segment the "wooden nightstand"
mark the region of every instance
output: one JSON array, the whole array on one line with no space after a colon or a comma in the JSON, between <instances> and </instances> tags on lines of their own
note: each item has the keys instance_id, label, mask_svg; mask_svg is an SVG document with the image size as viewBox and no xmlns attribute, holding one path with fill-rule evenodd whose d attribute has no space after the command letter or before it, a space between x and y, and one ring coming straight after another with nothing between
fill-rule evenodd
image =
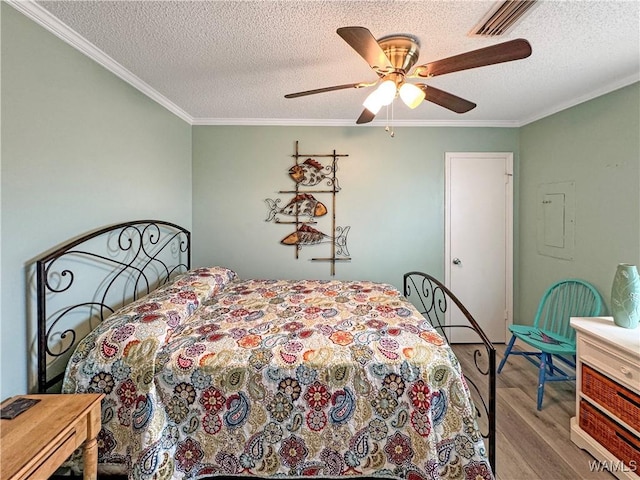
<instances>
[{"instance_id":1,"label":"wooden nightstand","mask_svg":"<svg viewBox=\"0 0 640 480\"><path fill-rule=\"evenodd\" d=\"M74 451L84 443L84 480L97 480L97 443L96 438L101 428L101 400L104 394L42 394L40 395L24 395L19 397L41 399L35 405L11 420L5 419L0 420L0 479L7 480L31 479L38 480L47 479L65 462ZM3 407L12 401L15 397L2 402Z\"/></svg>"}]
</instances>

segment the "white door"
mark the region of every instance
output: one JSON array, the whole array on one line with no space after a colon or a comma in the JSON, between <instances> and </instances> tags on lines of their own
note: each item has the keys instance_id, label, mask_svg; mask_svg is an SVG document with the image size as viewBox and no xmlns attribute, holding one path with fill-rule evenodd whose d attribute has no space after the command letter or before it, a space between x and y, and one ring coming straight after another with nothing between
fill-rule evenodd
<instances>
[{"instance_id":1,"label":"white door","mask_svg":"<svg viewBox=\"0 0 640 480\"><path fill-rule=\"evenodd\" d=\"M507 337L508 325L512 323L513 232L513 153L445 153L445 284L463 303L493 343L504 343ZM452 342L476 342L478 338L465 329L451 329ZM449 319L451 325L467 323L463 316L452 313Z\"/></svg>"}]
</instances>

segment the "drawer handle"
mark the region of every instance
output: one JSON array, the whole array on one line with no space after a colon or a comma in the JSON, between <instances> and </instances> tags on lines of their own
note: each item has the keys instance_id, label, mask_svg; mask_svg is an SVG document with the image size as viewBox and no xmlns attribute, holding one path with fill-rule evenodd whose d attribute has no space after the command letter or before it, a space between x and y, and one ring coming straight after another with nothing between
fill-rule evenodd
<instances>
[{"instance_id":1,"label":"drawer handle","mask_svg":"<svg viewBox=\"0 0 640 480\"><path fill-rule=\"evenodd\" d=\"M617 392L618 397L619 396L628 402L632 404L638 408L640 408L640 402L635 401L635 400L624 393L620 391Z\"/></svg>"},{"instance_id":2,"label":"drawer handle","mask_svg":"<svg viewBox=\"0 0 640 480\"><path fill-rule=\"evenodd\" d=\"M632 441L628 439L624 436L619 433L620 432L615 432L616 436L622 440L627 444L637 451L640 452L640 447L639 447L633 443L632 442Z\"/></svg>"},{"instance_id":3,"label":"drawer handle","mask_svg":"<svg viewBox=\"0 0 640 480\"><path fill-rule=\"evenodd\" d=\"M631 370L625 366L621 366L620 369L621 373L627 376L631 375Z\"/></svg>"}]
</instances>

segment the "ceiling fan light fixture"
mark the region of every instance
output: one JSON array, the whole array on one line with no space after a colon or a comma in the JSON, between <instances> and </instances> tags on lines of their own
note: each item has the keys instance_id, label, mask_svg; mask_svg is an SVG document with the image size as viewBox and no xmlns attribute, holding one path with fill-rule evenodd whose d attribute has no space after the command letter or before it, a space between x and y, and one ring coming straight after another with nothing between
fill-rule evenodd
<instances>
[{"instance_id":1,"label":"ceiling fan light fixture","mask_svg":"<svg viewBox=\"0 0 640 480\"><path fill-rule=\"evenodd\" d=\"M379 112L382 107L391 104L395 98L396 94L396 83L392 80L386 80L381 83L376 90L369 94L363 103L364 107L375 115Z\"/></svg>"},{"instance_id":2,"label":"ceiling fan light fixture","mask_svg":"<svg viewBox=\"0 0 640 480\"><path fill-rule=\"evenodd\" d=\"M476 107L474 103L441 90L421 83L407 84L406 80L420 77L429 78L450 73L527 58L532 54L531 46L527 40L521 38L477 49L421 65L414 66L418 59L420 44L417 38L406 34L389 35L376 39L367 28L358 26L338 28L337 32L368 64L380 77L371 83L363 82L332 86L285 95L285 98L294 98L337 90L378 86L363 102L365 108L355 124L370 123L383 106L391 105L398 95L409 108L415 109L425 100L457 113L465 113ZM522 2L531 4L538 0L504 0L508 3ZM391 119L393 122L393 108L391 108Z\"/></svg>"},{"instance_id":3,"label":"ceiling fan light fixture","mask_svg":"<svg viewBox=\"0 0 640 480\"><path fill-rule=\"evenodd\" d=\"M376 116L382 107L382 105L380 104L372 93L367 98L363 104L364 107Z\"/></svg>"},{"instance_id":4,"label":"ceiling fan light fixture","mask_svg":"<svg viewBox=\"0 0 640 480\"><path fill-rule=\"evenodd\" d=\"M399 90L399 94L404 103L410 108L413 109L420 105L425 98L425 92L419 87L414 84L408 83L404 83Z\"/></svg>"},{"instance_id":5,"label":"ceiling fan light fixture","mask_svg":"<svg viewBox=\"0 0 640 480\"><path fill-rule=\"evenodd\" d=\"M377 89L376 93L382 106L385 106L391 104L395 98L397 90L395 81L391 80L384 80Z\"/></svg>"},{"instance_id":6,"label":"ceiling fan light fixture","mask_svg":"<svg viewBox=\"0 0 640 480\"><path fill-rule=\"evenodd\" d=\"M379 93L377 89L370 93L367 97L363 103L363 106L368 110L375 115L379 112L383 105L382 104L379 97Z\"/></svg>"}]
</instances>

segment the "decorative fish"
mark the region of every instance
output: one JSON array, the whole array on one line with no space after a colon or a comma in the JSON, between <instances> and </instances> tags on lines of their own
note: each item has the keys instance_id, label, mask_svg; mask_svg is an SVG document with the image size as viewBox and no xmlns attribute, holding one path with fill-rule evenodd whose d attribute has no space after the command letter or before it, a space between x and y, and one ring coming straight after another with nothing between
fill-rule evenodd
<instances>
[{"instance_id":1,"label":"decorative fish","mask_svg":"<svg viewBox=\"0 0 640 480\"><path fill-rule=\"evenodd\" d=\"M305 186L313 186L319 184L327 176L322 172L324 168L319 162L311 158L307 158L302 164L293 166L289 170L289 174L296 183Z\"/></svg>"},{"instance_id":2,"label":"decorative fish","mask_svg":"<svg viewBox=\"0 0 640 480\"><path fill-rule=\"evenodd\" d=\"M278 210L277 203L279 200L274 201L270 199L265 200L269 208L269 214L266 221L270 221L274 219L276 214L280 214L292 216L299 215L303 215L311 217L317 217L325 215L327 213L327 209L325 205L317 200L313 195L307 193L303 193L297 195L286 205Z\"/></svg>"},{"instance_id":3,"label":"decorative fish","mask_svg":"<svg viewBox=\"0 0 640 480\"><path fill-rule=\"evenodd\" d=\"M337 235L335 239L317 230L307 224L301 226L294 232L289 235L280 242L285 245L296 245L300 246L305 245L312 245L322 243L329 243L334 242L339 249L337 255L349 255L347 248L347 237L350 227L348 226L342 229L341 227L336 228Z\"/></svg>"},{"instance_id":4,"label":"decorative fish","mask_svg":"<svg viewBox=\"0 0 640 480\"><path fill-rule=\"evenodd\" d=\"M294 232L283 239L280 243L287 245L308 245L317 244L331 239L331 237L307 225L302 225Z\"/></svg>"}]
</instances>

